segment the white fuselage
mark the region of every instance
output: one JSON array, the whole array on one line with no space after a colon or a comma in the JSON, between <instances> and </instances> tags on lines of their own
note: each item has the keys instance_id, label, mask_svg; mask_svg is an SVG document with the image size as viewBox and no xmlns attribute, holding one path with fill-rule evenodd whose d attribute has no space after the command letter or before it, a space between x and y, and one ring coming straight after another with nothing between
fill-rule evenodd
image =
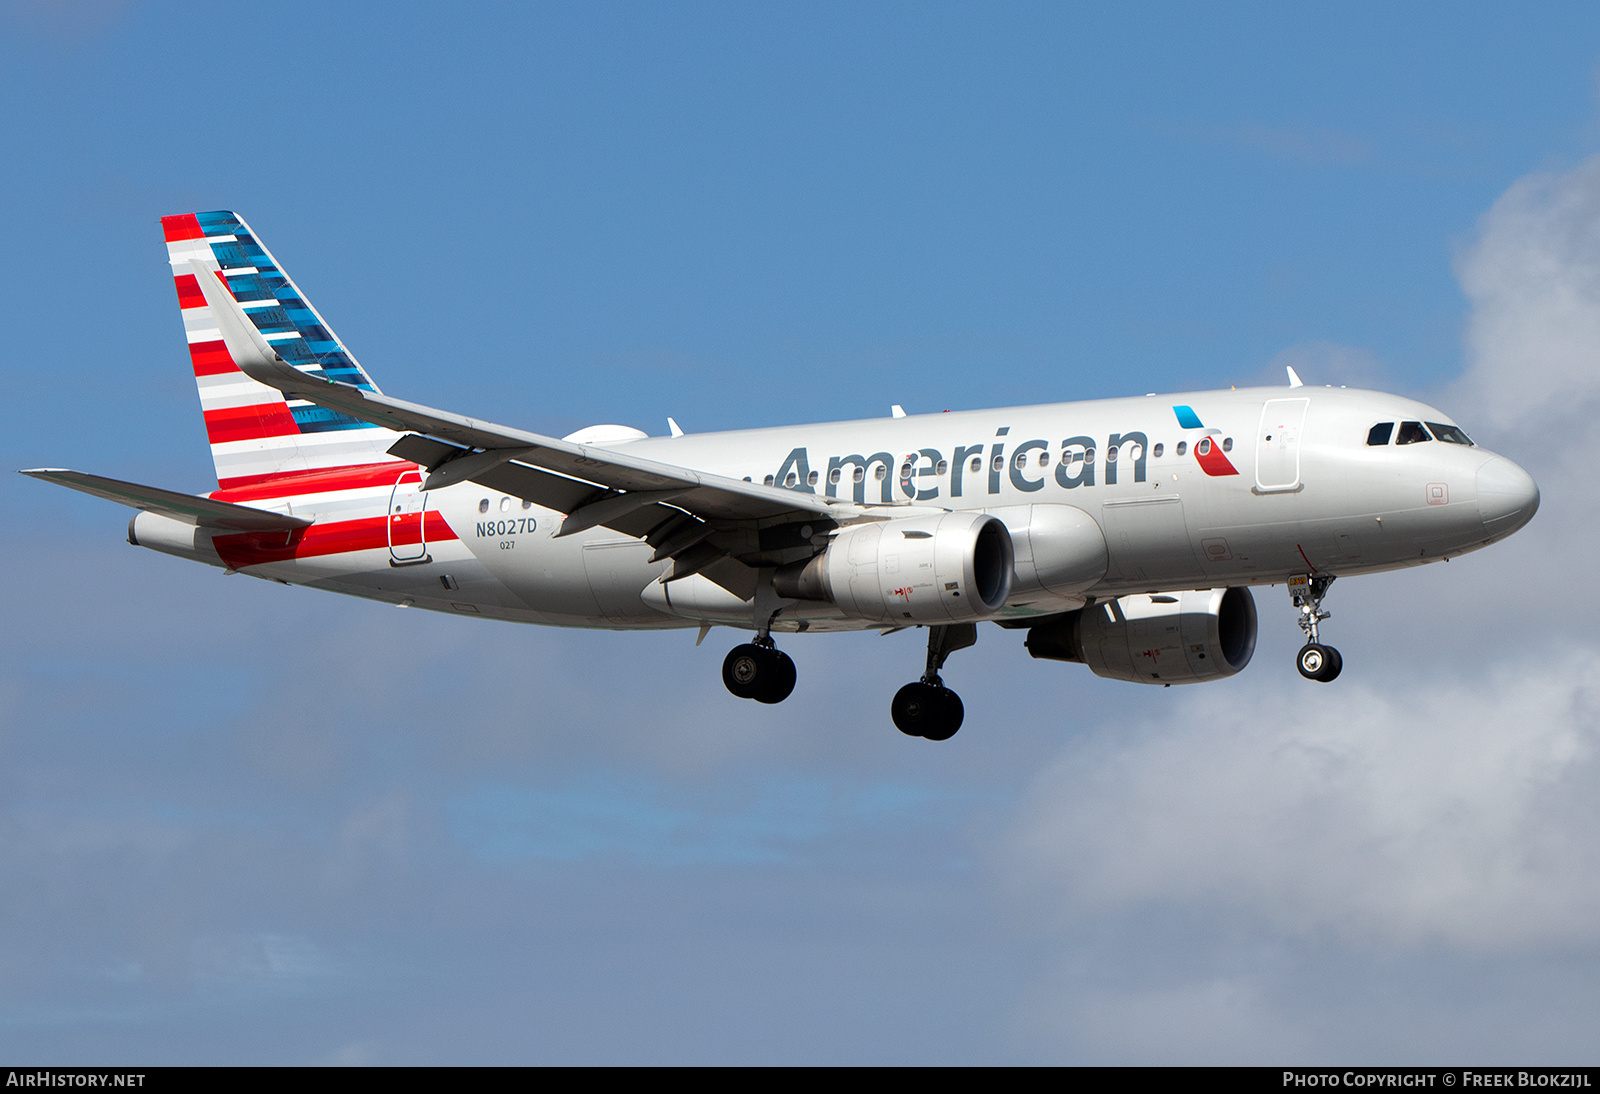
<instances>
[{"instance_id":1,"label":"white fuselage","mask_svg":"<svg viewBox=\"0 0 1600 1094\"><path fill-rule=\"evenodd\" d=\"M1519 529L1537 505L1537 489L1516 464L1478 447L1460 443L1369 444L1369 432L1378 422L1449 422L1439 411L1401 397L1366 391L1297 387L1188 393L631 440L613 447L678 466L827 496L920 509L985 510L1004 519L1017 546L1017 577L1003 617L1047 615L1079 606L1089 597L1282 582L1296 574L1350 575L1424 563L1482 547ZM660 586L670 561L650 562L650 545L602 527L557 539L563 515L467 482L422 494L413 465L396 463L393 481L246 502L316 520L315 528L352 528L352 534L290 557L229 555L231 542L146 512L134 521L136 542L272 579L437 610L532 623L629 628L752 623L757 606L771 610L770 593L747 602L719 593L699 576ZM1069 588L1029 579L1052 562L1031 552L1026 531L1037 506L1072 507L1093 519L1105 541L1105 570ZM882 625L848 618L831 603L789 601L773 622L773 629L838 630Z\"/></svg>"}]
</instances>

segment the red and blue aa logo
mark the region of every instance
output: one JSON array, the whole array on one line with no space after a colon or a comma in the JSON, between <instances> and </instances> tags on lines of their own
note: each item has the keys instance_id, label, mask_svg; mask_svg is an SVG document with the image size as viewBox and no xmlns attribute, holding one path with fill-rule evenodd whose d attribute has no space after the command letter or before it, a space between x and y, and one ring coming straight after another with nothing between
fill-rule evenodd
<instances>
[{"instance_id":1,"label":"red and blue aa logo","mask_svg":"<svg viewBox=\"0 0 1600 1094\"><path fill-rule=\"evenodd\" d=\"M1206 435L1193 444L1193 454L1200 467L1207 475L1215 477L1235 475L1239 473L1223 452L1220 441ZM1180 427L1184 429L1204 429L1203 423L1192 407L1185 405L1175 405L1173 409Z\"/></svg>"}]
</instances>

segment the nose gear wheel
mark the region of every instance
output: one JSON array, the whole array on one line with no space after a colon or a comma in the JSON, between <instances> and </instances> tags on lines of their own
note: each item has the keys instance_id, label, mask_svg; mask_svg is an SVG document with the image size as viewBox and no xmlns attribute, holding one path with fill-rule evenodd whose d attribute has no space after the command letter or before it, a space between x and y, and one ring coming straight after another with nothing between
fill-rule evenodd
<instances>
[{"instance_id":1,"label":"nose gear wheel","mask_svg":"<svg viewBox=\"0 0 1600 1094\"><path fill-rule=\"evenodd\" d=\"M1342 669L1342 658L1335 648L1315 643L1309 643L1298 652L1297 666L1301 675L1308 679L1323 682L1330 682L1337 677Z\"/></svg>"},{"instance_id":2,"label":"nose gear wheel","mask_svg":"<svg viewBox=\"0 0 1600 1094\"><path fill-rule=\"evenodd\" d=\"M1293 603L1299 613L1298 624L1306 636L1306 644L1297 654L1297 669L1304 678L1321 682L1332 682L1342 671L1342 658L1338 650L1319 641L1319 622L1332 617L1330 613L1322 609L1321 603L1334 579L1334 575L1318 574L1290 579L1289 589Z\"/></svg>"}]
</instances>

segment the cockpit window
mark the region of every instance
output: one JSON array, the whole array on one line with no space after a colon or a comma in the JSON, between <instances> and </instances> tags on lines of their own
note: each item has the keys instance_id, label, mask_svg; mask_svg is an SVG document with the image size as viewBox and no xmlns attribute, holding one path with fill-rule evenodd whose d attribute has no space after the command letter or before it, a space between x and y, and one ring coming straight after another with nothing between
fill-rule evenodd
<instances>
[{"instance_id":1,"label":"cockpit window","mask_svg":"<svg viewBox=\"0 0 1600 1094\"><path fill-rule=\"evenodd\" d=\"M1400 424L1396 441L1397 445L1402 445L1430 441L1432 438L1421 422L1409 421Z\"/></svg>"},{"instance_id":2,"label":"cockpit window","mask_svg":"<svg viewBox=\"0 0 1600 1094\"><path fill-rule=\"evenodd\" d=\"M1444 442L1471 446L1473 443L1459 427L1443 423L1430 422L1426 425L1435 438Z\"/></svg>"},{"instance_id":3,"label":"cockpit window","mask_svg":"<svg viewBox=\"0 0 1600 1094\"><path fill-rule=\"evenodd\" d=\"M1389 443L1394 426L1394 422L1384 422L1373 426L1369 432L1366 444L1369 446L1385 446Z\"/></svg>"}]
</instances>

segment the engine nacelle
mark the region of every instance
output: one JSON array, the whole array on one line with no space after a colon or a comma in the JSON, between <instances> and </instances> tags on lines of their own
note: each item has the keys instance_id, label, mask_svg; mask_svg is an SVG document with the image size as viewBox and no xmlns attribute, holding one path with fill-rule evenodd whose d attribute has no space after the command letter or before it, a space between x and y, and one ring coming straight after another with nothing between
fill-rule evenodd
<instances>
[{"instance_id":1,"label":"engine nacelle","mask_svg":"<svg viewBox=\"0 0 1600 1094\"><path fill-rule=\"evenodd\" d=\"M893 624L944 624L985 619L1000 611L1010 593L1014 562L1012 541L1003 521L977 512L947 512L850 526L836 533L822 555L779 570L773 585L781 597L832 602L851 617Z\"/></svg>"},{"instance_id":2,"label":"engine nacelle","mask_svg":"<svg viewBox=\"0 0 1600 1094\"><path fill-rule=\"evenodd\" d=\"M1030 629L1026 643L1032 657L1085 663L1098 676L1128 681L1162 685L1193 683L1231 676L1246 667L1254 653L1257 631L1257 616L1251 591L1245 587L1182 592L1170 595L1133 595L1098 603Z\"/></svg>"},{"instance_id":3,"label":"engine nacelle","mask_svg":"<svg viewBox=\"0 0 1600 1094\"><path fill-rule=\"evenodd\" d=\"M985 511L1005 522L1012 540L1015 557L1012 597L1028 599L1041 595L1074 596L1081 600L1081 594L1105 576L1109 556L1102 530L1094 518L1080 508L1061 504L1032 504L993 508Z\"/></svg>"}]
</instances>

